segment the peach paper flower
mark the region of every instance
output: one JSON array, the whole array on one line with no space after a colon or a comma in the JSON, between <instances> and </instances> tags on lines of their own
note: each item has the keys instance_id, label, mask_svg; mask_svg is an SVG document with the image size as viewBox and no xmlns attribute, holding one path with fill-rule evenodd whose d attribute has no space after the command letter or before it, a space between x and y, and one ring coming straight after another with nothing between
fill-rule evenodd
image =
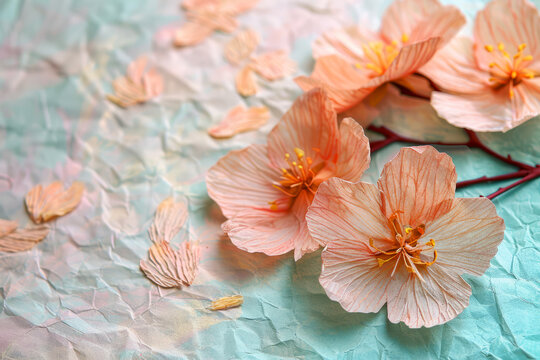
<instances>
[{"instance_id":1,"label":"peach paper flower","mask_svg":"<svg viewBox=\"0 0 540 360\"><path fill-rule=\"evenodd\" d=\"M311 238L307 229L305 214L320 184L328 178L336 176L352 181L358 181L370 162L368 141L359 125L351 118L344 119L338 128L337 116L329 99L323 90L315 89L299 97L268 136L267 145L252 145L242 150L232 151L217 162L207 173L208 194L220 205L223 214L229 219L221 226L238 248L250 252L262 252L268 255L279 255L294 250L295 261L300 259L303 254L316 250L320 244Z\"/></svg>"},{"instance_id":2,"label":"peach paper flower","mask_svg":"<svg viewBox=\"0 0 540 360\"><path fill-rule=\"evenodd\" d=\"M371 111L365 107L376 107L385 94L386 84L390 83L420 95L429 96L430 88L427 80L415 74L419 69L431 59L438 49L455 35L465 22L465 18L455 6L443 6L436 0L396 0L386 11L382 19L381 29L378 33L356 26L343 29L325 34L313 43L313 55L316 59L315 69L309 78L304 76L296 78L297 84L306 91L315 87L322 87L326 89L338 113L350 111L344 115L351 115L364 126L368 125L377 111Z\"/></svg>"},{"instance_id":3,"label":"peach paper flower","mask_svg":"<svg viewBox=\"0 0 540 360\"><path fill-rule=\"evenodd\" d=\"M454 198L457 175L450 156L437 152L432 146L402 148L396 157L385 165L377 185L360 182L355 184L339 179L331 179L321 186L307 214L308 227L313 238L327 244L322 254L322 272L319 281L330 298L338 302L349 312L378 312L386 302L389 320L394 323L402 322L413 328L434 326L452 320L468 305L471 288L460 276L465 273L480 276L485 272L504 236L504 222L497 214L493 203L485 198Z\"/></svg>"},{"instance_id":4,"label":"peach paper flower","mask_svg":"<svg viewBox=\"0 0 540 360\"><path fill-rule=\"evenodd\" d=\"M494 0L477 14L474 30L474 40L467 38L457 38L444 48L422 69L422 73L428 76L446 93L434 92L431 101L433 106L441 116L454 125L477 131L507 131L540 114L540 16L534 5L525 0Z\"/></svg>"}]
</instances>

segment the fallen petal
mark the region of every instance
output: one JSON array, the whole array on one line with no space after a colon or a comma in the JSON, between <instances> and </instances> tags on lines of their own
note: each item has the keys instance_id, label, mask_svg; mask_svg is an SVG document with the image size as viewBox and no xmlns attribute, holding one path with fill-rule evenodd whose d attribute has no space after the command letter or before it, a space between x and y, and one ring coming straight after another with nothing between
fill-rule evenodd
<instances>
[{"instance_id":1,"label":"fallen petal","mask_svg":"<svg viewBox=\"0 0 540 360\"><path fill-rule=\"evenodd\" d=\"M293 74L296 69L296 63L288 57L288 54L284 51L275 51L273 52L266 53L253 59L251 65L255 72L256 72L261 76L270 81L274 81Z\"/></svg>"},{"instance_id":2,"label":"fallen petal","mask_svg":"<svg viewBox=\"0 0 540 360\"><path fill-rule=\"evenodd\" d=\"M69 189L64 190L62 183L57 181L44 188L42 185L38 185L30 190L27 194L25 200L28 213L34 223L38 224L52 220L56 218L67 214L75 209L80 202L85 188L83 184L75 181Z\"/></svg>"},{"instance_id":3,"label":"fallen petal","mask_svg":"<svg viewBox=\"0 0 540 360\"><path fill-rule=\"evenodd\" d=\"M38 225L38 226L15 230L7 234L0 237L0 251L5 252L17 252L26 251L32 248L45 238L49 232L49 228L45 225ZM11 221L1 220L3 222L9 222Z\"/></svg>"},{"instance_id":4,"label":"fallen petal","mask_svg":"<svg viewBox=\"0 0 540 360\"><path fill-rule=\"evenodd\" d=\"M213 301L209 309L213 311L219 310L223 310L235 307L242 305L243 301L243 296L241 295L234 295L227 297L223 297L217 300Z\"/></svg>"},{"instance_id":5,"label":"fallen petal","mask_svg":"<svg viewBox=\"0 0 540 360\"><path fill-rule=\"evenodd\" d=\"M228 42L225 47L224 52L225 56L230 63L235 65L247 59L255 49L259 42L259 37L257 33L253 30L246 30L241 32Z\"/></svg>"},{"instance_id":6,"label":"fallen petal","mask_svg":"<svg viewBox=\"0 0 540 360\"><path fill-rule=\"evenodd\" d=\"M169 243L176 235L187 220L188 212L187 205L182 202L174 202L174 198L167 198L158 206L154 220L149 230L150 239L155 243L165 242Z\"/></svg>"},{"instance_id":7,"label":"fallen petal","mask_svg":"<svg viewBox=\"0 0 540 360\"><path fill-rule=\"evenodd\" d=\"M265 107L254 107L246 109L244 106L237 106L231 110L221 122L221 123L209 129L208 132L213 138L226 138L231 137L239 133L258 129L268 121L270 117L269 109Z\"/></svg>"},{"instance_id":8,"label":"fallen petal","mask_svg":"<svg viewBox=\"0 0 540 360\"><path fill-rule=\"evenodd\" d=\"M0 237L2 237L6 235L15 231L19 224L15 221L0 219Z\"/></svg>"},{"instance_id":9,"label":"fallen petal","mask_svg":"<svg viewBox=\"0 0 540 360\"><path fill-rule=\"evenodd\" d=\"M237 92L241 95L246 97L254 95L258 91L258 87L256 81L253 70L250 66L246 66L236 75L236 86Z\"/></svg>"},{"instance_id":10,"label":"fallen petal","mask_svg":"<svg viewBox=\"0 0 540 360\"><path fill-rule=\"evenodd\" d=\"M174 34L173 41L174 46L179 47L190 46L195 45L200 43L210 35L214 31L211 27L201 24L197 22L188 22L176 30Z\"/></svg>"}]
</instances>

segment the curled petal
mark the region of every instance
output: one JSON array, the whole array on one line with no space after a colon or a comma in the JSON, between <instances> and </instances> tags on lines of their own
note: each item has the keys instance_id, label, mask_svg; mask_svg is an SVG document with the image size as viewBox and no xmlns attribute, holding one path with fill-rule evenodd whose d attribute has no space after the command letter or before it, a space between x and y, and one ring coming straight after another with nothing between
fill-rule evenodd
<instances>
[{"instance_id":1,"label":"curled petal","mask_svg":"<svg viewBox=\"0 0 540 360\"><path fill-rule=\"evenodd\" d=\"M188 216L188 210L186 204L182 202L175 202L173 198L167 198L157 208L154 220L149 230L149 234L152 241L156 243L165 242L169 243L180 230L186 221Z\"/></svg>"},{"instance_id":2,"label":"curled petal","mask_svg":"<svg viewBox=\"0 0 540 360\"><path fill-rule=\"evenodd\" d=\"M270 81L277 80L290 75L294 73L296 68L295 62L289 58L287 53L284 51L274 51L255 57L250 66L261 76Z\"/></svg>"},{"instance_id":3,"label":"curled petal","mask_svg":"<svg viewBox=\"0 0 540 360\"><path fill-rule=\"evenodd\" d=\"M212 28L206 25L195 22L190 21L183 25L174 32L173 42L174 46L179 47L190 46L195 45L201 43L205 39L213 32Z\"/></svg>"},{"instance_id":4,"label":"curled petal","mask_svg":"<svg viewBox=\"0 0 540 360\"><path fill-rule=\"evenodd\" d=\"M15 221L0 219L0 237L2 237L16 230L19 224Z\"/></svg>"},{"instance_id":5,"label":"curled petal","mask_svg":"<svg viewBox=\"0 0 540 360\"><path fill-rule=\"evenodd\" d=\"M259 37L257 33L253 30L246 30L241 32L232 39L225 45L225 49L224 51L226 59L232 64L238 64L243 61L247 59L255 49L259 42Z\"/></svg>"},{"instance_id":6,"label":"curled petal","mask_svg":"<svg viewBox=\"0 0 540 360\"><path fill-rule=\"evenodd\" d=\"M236 84L236 88L239 94L246 97L251 96L257 93L258 88L254 74L253 70L248 64L238 73L235 80Z\"/></svg>"},{"instance_id":7,"label":"curled petal","mask_svg":"<svg viewBox=\"0 0 540 360\"><path fill-rule=\"evenodd\" d=\"M402 224L415 227L433 220L445 214L451 209L453 202L457 177L455 167L450 156L439 152L431 146L419 146L408 148L402 148L396 157L385 165L378 183L379 188L384 194L384 208L386 217L390 218L394 214L398 216Z\"/></svg>"},{"instance_id":8,"label":"curled petal","mask_svg":"<svg viewBox=\"0 0 540 360\"><path fill-rule=\"evenodd\" d=\"M0 251L5 252L17 252L26 251L32 248L44 239L49 234L49 228L45 225L37 225L39 226L28 227L24 229L18 229L10 232L0 237Z\"/></svg>"},{"instance_id":9,"label":"curled petal","mask_svg":"<svg viewBox=\"0 0 540 360\"><path fill-rule=\"evenodd\" d=\"M340 148L336 171L336 176L345 180L353 182L359 181L365 170L369 167L370 161L370 148L368 139L364 134L363 128L352 118L346 118L342 120L339 128L340 134Z\"/></svg>"},{"instance_id":10,"label":"curled petal","mask_svg":"<svg viewBox=\"0 0 540 360\"><path fill-rule=\"evenodd\" d=\"M258 129L267 122L270 117L269 109L265 107L254 107L247 109L242 106L237 106L231 110L221 122L220 124L209 129L208 132L213 138L226 138L231 137L239 133Z\"/></svg>"},{"instance_id":11,"label":"curled petal","mask_svg":"<svg viewBox=\"0 0 540 360\"><path fill-rule=\"evenodd\" d=\"M75 181L69 189L65 190L61 182L54 182L46 187L38 185L30 190L27 194L25 200L28 213L32 220L37 224L49 221L66 214L74 210L80 202L84 191L84 184Z\"/></svg>"},{"instance_id":12,"label":"curled petal","mask_svg":"<svg viewBox=\"0 0 540 360\"><path fill-rule=\"evenodd\" d=\"M157 285L166 288L188 286L192 284L197 273L200 253L200 248L187 240L181 244L180 249L176 250L172 249L167 242L154 243L148 253L148 260L141 260L140 264L140 268L149 279Z\"/></svg>"}]
</instances>

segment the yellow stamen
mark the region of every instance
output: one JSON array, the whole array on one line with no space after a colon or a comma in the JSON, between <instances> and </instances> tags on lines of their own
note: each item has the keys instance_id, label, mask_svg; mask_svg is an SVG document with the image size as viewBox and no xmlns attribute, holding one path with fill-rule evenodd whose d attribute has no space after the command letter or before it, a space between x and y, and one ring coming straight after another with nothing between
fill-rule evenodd
<instances>
[{"instance_id":1,"label":"yellow stamen","mask_svg":"<svg viewBox=\"0 0 540 360\"><path fill-rule=\"evenodd\" d=\"M512 88L510 88L509 91L509 95L510 99L513 99L514 97L514 92Z\"/></svg>"},{"instance_id":2,"label":"yellow stamen","mask_svg":"<svg viewBox=\"0 0 540 360\"><path fill-rule=\"evenodd\" d=\"M504 51L504 45L501 41L498 45L498 50L500 51Z\"/></svg>"},{"instance_id":3,"label":"yellow stamen","mask_svg":"<svg viewBox=\"0 0 540 360\"><path fill-rule=\"evenodd\" d=\"M517 76L517 72L516 71L512 71L511 75L512 79L515 79Z\"/></svg>"},{"instance_id":4,"label":"yellow stamen","mask_svg":"<svg viewBox=\"0 0 540 360\"><path fill-rule=\"evenodd\" d=\"M523 43L519 45L518 49L520 52L524 50L525 49L527 45L524 43Z\"/></svg>"},{"instance_id":5,"label":"yellow stamen","mask_svg":"<svg viewBox=\"0 0 540 360\"><path fill-rule=\"evenodd\" d=\"M305 154L303 150L300 149L295 147L294 150L294 151L300 161L304 156Z\"/></svg>"},{"instance_id":6,"label":"yellow stamen","mask_svg":"<svg viewBox=\"0 0 540 360\"><path fill-rule=\"evenodd\" d=\"M491 52L493 51L493 46L491 45L485 45L485 47L484 47L486 51Z\"/></svg>"},{"instance_id":7,"label":"yellow stamen","mask_svg":"<svg viewBox=\"0 0 540 360\"><path fill-rule=\"evenodd\" d=\"M402 35L401 39L402 43L407 43L409 40L409 36L406 34L402 34Z\"/></svg>"}]
</instances>

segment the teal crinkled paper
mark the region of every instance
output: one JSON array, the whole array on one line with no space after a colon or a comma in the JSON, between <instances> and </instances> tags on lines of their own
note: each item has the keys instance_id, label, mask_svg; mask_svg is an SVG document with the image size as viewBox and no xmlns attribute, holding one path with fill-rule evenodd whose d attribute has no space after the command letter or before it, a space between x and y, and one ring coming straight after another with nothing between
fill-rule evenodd
<instances>
[{"instance_id":1,"label":"teal crinkled paper","mask_svg":"<svg viewBox=\"0 0 540 360\"><path fill-rule=\"evenodd\" d=\"M0 358L35 359L237 359L413 359L441 358L446 359L531 359L540 357L540 180L531 181L493 200L506 225L505 238L485 275L465 278L473 289L469 307L455 319L441 326L417 330L387 322L385 308L377 314L349 314L327 297L318 282L321 263L319 250L295 263L291 254L275 257L242 252L221 236L222 215L217 205L209 199L204 182L204 172L229 150L264 142L267 133L301 92L290 77L273 83L263 82L259 94L244 101L235 91L234 79L237 69L223 59L223 46L232 35L215 33L199 45L179 50L153 40L162 27L184 21L177 1L109 0L4 0L0 4L0 218L17 219L22 226L28 221L22 202L27 191L37 183L84 181L87 190L79 209L53 223L50 235L31 251L13 254L0 253ZM263 0L252 10L239 17L240 24L262 34L261 50L287 49L299 66L299 73L309 73L313 65L310 44L322 31L358 21L376 26L389 1ZM179 290L159 290L139 271L139 260L145 257L151 241L146 233L158 203L172 195L189 198L189 230L202 246L201 270L193 286ZM127 64L142 54L149 55L165 78L165 92L160 98L124 111L105 100L113 79L124 73ZM377 121L405 135L430 140L462 141L465 133L436 117L432 109L420 103L410 110L389 107ZM533 165L540 162L540 119L534 119L507 133L481 134L481 139L497 151ZM245 103L252 106L265 105L271 110L272 120L260 130L217 141L207 135L207 128L218 123L230 108ZM438 147L452 156L461 180L504 173L513 169L480 152L466 148ZM398 144L375 153L365 181L375 182L385 162L399 151ZM211 299L239 293L246 298L242 307L220 312L207 311ZM487 1L454 0L441 2L456 5L468 16L467 33L475 14ZM458 197L473 197L494 192L503 182L458 189Z\"/></svg>"}]
</instances>

